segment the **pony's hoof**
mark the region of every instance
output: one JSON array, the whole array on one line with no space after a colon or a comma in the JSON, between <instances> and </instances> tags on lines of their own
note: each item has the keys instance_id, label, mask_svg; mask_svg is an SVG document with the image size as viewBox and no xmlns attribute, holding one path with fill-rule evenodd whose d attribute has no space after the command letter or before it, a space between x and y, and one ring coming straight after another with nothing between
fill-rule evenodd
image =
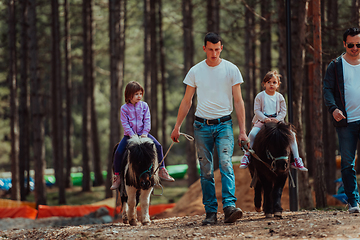
<instances>
[{"instance_id":1,"label":"pony's hoof","mask_svg":"<svg viewBox=\"0 0 360 240\"><path fill-rule=\"evenodd\" d=\"M265 216L267 218L272 218L274 216L270 213L266 213Z\"/></svg>"},{"instance_id":2,"label":"pony's hoof","mask_svg":"<svg viewBox=\"0 0 360 240\"><path fill-rule=\"evenodd\" d=\"M129 224L132 226L137 226L137 220L135 219L133 219L129 221Z\"/></svg>"},{"instance_id":3,"label":"pony's hoof","mask_svg":"<svg viewBox=\"0 0 360 240\"><path fill-rule=\"evenodd\" d=\"M145 225L150 225L152 223L149 221L145 222L142 222L142 225L147 226Z\"/></svg>"},{"instance_id":4,"label":"pony's hoof","mask_svg":"<svg viewBox=\"0 0 360 240\"><path fill-rule=\"evenodd\" d=\"M124 224L128 224L129 222L128 218L126 216L124 219L123 217L123 222Z\"/></svg>"},{"instance_id":5,"label":"pony's hoof","mask_svg":"<svg viewBox=\"0 0 360 240\"><path fill-rule=\"evenodd\" d=\"M282 218L282 212L275 212L274 215L274 217Z\"/></svg>"},{"instance_id":6,"label":"pony's hoof","mask_svg":"<svg viewBox=\"0 0 360 240\"><path fill-rule=\"evenodd\" d=\"M261 207L255 207L256 212L261 212Z\"/></svg>"}]
</instances>

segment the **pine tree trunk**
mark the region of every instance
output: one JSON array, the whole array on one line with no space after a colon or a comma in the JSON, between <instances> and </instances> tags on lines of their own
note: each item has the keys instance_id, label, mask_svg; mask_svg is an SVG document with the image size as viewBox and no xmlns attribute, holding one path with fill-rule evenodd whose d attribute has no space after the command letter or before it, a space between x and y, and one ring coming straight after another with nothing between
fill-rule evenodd
<instances>
[{"instance_id":1,"label":"pine tree trunk","mask_svg":"<svg viewBox=\"0 0 360 240\"><path fill-rule=\"evenodd\" d=\"M14 200L20 200L20 193L19 170L19 139L18 130L19 126L18 119L18 110L17 87L17 83L16 50L16 34L15 5L15 0L9 0L8 3L9 17L8 22L9 32L8 36L9 40L9 76L10 102L10 120L11 128L10 126L11 138L11 172L12 176L11 199ZM20 184L23 185L24 181Z\"/></svg>"},{"instance_id":2,"label":"pine tree trunk","mask_svg":"<svg viewBox=\"0 0 360 240\"><path fill-rule=\"evenodd\" d=\"M90 158L91 146L90 148L91 141L90 137L91 121L90 96L90 86L89 86L91 79L91 62L90 57L91 57L90 30L91 25L90 18L90 14L92 1L83 0L83 40L84 44L83 49L83 104L82 114L83 112L82 143L83 179L82 180L82 191L91 191L90 165Z\"/></svg>"},{"instance_id":3,"label":"pine tree trunk","mask_svg":"<svg viewBox=\"0 0 360 240\"><path fill-rule=\"evenodd\" d=\"M207 32L214 32L219 34L220 32L220 16L219 12L220 8L219 9L220 4L219 0L208 0L207 3Z\"/></svg>"},{"instance_id":4,"label":"pine tree trunk","mask_svg":"<svg viewBox=\"0 0 360 240\"><path fill-rule=\"evenodd\" d=\"M313 18L313 23L314 27L313 36L314 58L314 65L313 98L314 110L313 117L314 115L313 128L314 126L312 133L314 145L314 164L316 165L314 177L314 185L316 200L316 208L323 208L327 206L326 190L324 161L322 136L323 132L322 130L323 126L322 105L322 73L321 69L322 65L321 22L320 5L320 0L312 0Z\"/></svg>"},{"instance_id":5,"label":"pine tree trunk","mask_svg":"<svg viewBox=\"0 0 360 240\"><path fill-rule=\"evenodd\" d=\"M112 160L113 148L120 140L121 133L119 112L123 95L124 61L125 39L125 26L126 0L109 0L109 9L110 15L109 15L110 61L110 83L111 87L110 102L111 106L110 113L110 134L108 156L106 187L106 198L112 197L112 192L110 189L111 184L112 168L113 165Z\"/></svg>"},{"instance_id":6,"label":"pine tree trunk","mask_svg":"<svg viewBox=\"0 0 360 240\"><path fill-rule=\"evenodd\" d=\"M46 166L45 159L44 134L44 128L43 93L41 80L38 76L38 51L36 19L36 0L29 0L29 34L30 39L29 43L30 81L31 97L30 95L31 103L32 126L33 140L33 153L35 176L35 198L36 206L42 205L46 205L46 192L44 174Z\"/></svg>"},{"instance_id":7,"label":"pine tree trunk","mask_svg":"<svg viewBox=\"0 0 360 240\"><path fill-rule=\"evenodd\" d=\"M272 70L271 65L271 42L272 44L271 37L271 5L270 0L265 0L261 1L261 14L263 18L260 21L260 25L261 31L260 38L261 48L260 46L261 68L260 75L262 79L268 71Z\"/></svg>"},{"instance_id":8,"label":"pine tree trunk","mask_svg":"<svg viewBox=\"0 0 360 240\"><path fill-rule=\"evenodd\" d=\"M166 95L167 85L166 73L165 64L165 52L163 35L162 28L162 0L157 0L158 10L158 20L159 42L159 48L160 52L159 59L160 66L161 80L160 79L161 85L161 102L162 107L161 112L162 112L161 127L162 138L161 142L162 142L163 149L167 149L167 140L169 136L167 133L166 129L167 121L167 93ZM166 164L167 162L165 158L165 161L165 165L168 165Z\"/></svg>"},{"instance_id":9,"label":"pine tree trunk","mask_svg":"<svg viewBox=\"0 0 360 240\"><path fill-rule=\"evenodd\" d=\"M184 39L184 78L187 73L193 65L194 50L193 41L193 27L192 8L192 4L191 0L183 0L182 3L183 23ZM194 142L186 141L186 156L188 167L188 184L189 186L193 184L199 178L197 170L196 162L195 146ZM194 105L195 99L193 99L193 104L188 113L186 120L186 133L194 137L194 133L193 126L195 109Z\"/></svg>"},{"instance_id":10,"label":"pine tree trunk","mask_svg":"<svg viewBox=\"0 0 360 240\"><path fill-rule=\"evenodd\" d=\"M61 66L60 43L60 35L59 12L59 5L58 0L51 1L52 11L52 97L52 137L54 161L54 167L56 179L56 184L59 188L59 204L65 204L66 202L65 194L64 173L63 174L64 166L64 159L63 152L64 148L63 139L63 124L62 93Z\"/></svg>"},{"instance_id":11,"label":"pine tree trunk","mask_svg":"<svg viewBox=\"0 0 360 240\"><path fill-rule=\"evenodd\" d=\"M306 1L297 1L292 3L292 25L291 29L292 47L291 49L292 53L292 80L293 84L292 86L293 100L292 104L294 109L293 114L294 124L297 132L296 134L298 142L299 151L300 155L303 159L305 165L307 167L304 148L303 129L302 120L303 92L304 68L305 35L305 23L304 25L306 14L305 10L306 5ZM308 174L303 172L299 172L298 190L299 194L299 203L301 208L313 208L313 201L311 193L311 189L309 183Z\"/></svg>"},{"instance_id":12,"label":"pine tree trunk","mask_svg":"<svg viewBox=\"0 0 360 240\"><path fill-rule=\"evenodd\" d=\"M71 171L73 155L72 145L72 141L71 141L73 133L72 117L71 113L72 107L72 99L71 92L72 94L71 71L71 47L70 26L70 22L68 18L69 10L69 0L64 0L64 29L65 35L64 39L65 43L64 45L65 63L65 76L66 110L65 123L66 121L65 132L66 136L65 137L66 161L65 184L65 188L68 188L72 186L71 175Z\"/></svg>"},{"instance_id":13,"label":"pine tree trunk","mask_svg":"<svg viewBox=\"0 0 360 240\"><path fill-rule=\"evenodd\" d=\"M21 70L20 68L21 76L19 86L20 87L19 110L19 179L20 183L27 182L26 187L25 184L20 184L21 201L25 201L28 193L30 193L29 169L30 157L30 118L29 114L28 91L28 67L29 69L28 52L29 48L28 43L28 5L27 1L23 0L21 2ZM25 176L27 177L26 181L25 180Z\"/></svg>"}]
</instances>

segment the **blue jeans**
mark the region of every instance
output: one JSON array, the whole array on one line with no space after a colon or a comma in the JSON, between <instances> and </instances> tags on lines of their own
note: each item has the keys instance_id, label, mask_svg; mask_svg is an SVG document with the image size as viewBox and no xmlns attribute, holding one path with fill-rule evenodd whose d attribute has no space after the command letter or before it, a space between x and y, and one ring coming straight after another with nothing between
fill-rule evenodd
<instances>
[{"instance_id":1,"label":"blue jeans","mask_svg":"<svg viewBox=\"0 0 360 240\"><path fill-rule=\"evenodd\" d=\"M342 127L336 128L338 136L341 155L341 169L342 179L344 186L345 193L348 198L348 202L351 206L355 206L359 201L359 195L357 181L355 166L355 155L357 146L357 142L360 137L360 121L354 121L356 122L349 123L347 127Z\"/></svg>"},{"instance_id":2,"label":"blue jeans","mask_svg":"<svg viewBox=\"0 0 360 240\"><path fill-rule=\"evenodd\" d=\"M120 142L118 146L114 155L114 160L113 165L114 169L114 173L118 174L120 173L121 165L125 151L127 146L127 141L131 138L128 136L124 136L122 140ZM156 147L157 151L158 162L160 163L162 161L163 157L163 150L161 144L150 134L148 134L148 136L154 143ZM163 161L160 166L159 169L164 168L165 166Z\"/></svg>"},{"instance_id":3,"label":"blue jeans","mask_svg":"<svg viewBox=\"0 0 360 240\"><path fill-rule=\"evenodd\" d=\"M235 180L234 171L232 165L232 157L234 146L234 140L232 124L232 120L230 120L222 123L211 125L197 121L194 122L194 133L197 152L201 171L200 175L203 198L203 202L206 212L217 212L218 205L216 196L214 175L213 160L214 147L217 148L219 159L219 166L221 174L222 188L222 198L223 208L230 206L235 206L236 199L235 194Z\"/></svg>"}]
</instances>

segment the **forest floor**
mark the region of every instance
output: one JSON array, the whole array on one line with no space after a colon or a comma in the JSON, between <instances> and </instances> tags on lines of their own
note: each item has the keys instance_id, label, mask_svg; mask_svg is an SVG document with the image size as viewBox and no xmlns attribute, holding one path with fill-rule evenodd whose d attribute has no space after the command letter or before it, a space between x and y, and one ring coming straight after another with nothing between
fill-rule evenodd
<instances>
[{"instance_id":1,"label":"forest floor","mask_svg":"<svg viewBox=\"0 0 360 240\"><path fill-rule=\"evenodd\" d=\"M255 212L253 205L253 189L250 189L250 177L248 171L240 170L235 164L234 169L236 177L236 194L237 200L236 205L243 210L243 217L232 224L224 224L221 201L221 181L219 171L215 172L216 190L219 204L218 221L216 225L202 226L202 221L205 217L202 201L201 187L199 181L193 184L173 208L153 217L150 225L142 226L139 221L137 227L122 223L121 219L116 220L111 223L78 225L74 222L66 225L57 224L65 219L56 217L32 220L28 219L0 219L0 239L250 239L311 239L321 238L328 239L360 239L360 231L358 225L360 214L348 214L346 206L328 195L328 205L333 206L323 210L313 210L289 211L288 184L285 185L282 201L284 210L282 218L265 218L264 214ZM168 184L164 188L164 192L172 185Z\"/></svg>"}]
</instances>

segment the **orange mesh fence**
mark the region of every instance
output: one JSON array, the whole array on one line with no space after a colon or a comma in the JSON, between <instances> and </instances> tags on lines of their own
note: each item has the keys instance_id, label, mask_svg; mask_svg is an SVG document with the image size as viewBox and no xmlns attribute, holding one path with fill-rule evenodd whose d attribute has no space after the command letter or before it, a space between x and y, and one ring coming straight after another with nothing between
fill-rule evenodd
<instances>
[{"instance_id":1,"label":"orange mesh fence","mask_svg":"<svg viewBox=\"0 0 360 240\"><path fill-rule=\"evenodd\" d=\"M17 218L21 217L22 218L26 218L35 219L37 215L38 211L35 209L28 206L21 206L17 207L0 207L0 218Z\"/></svg>"}]
</instances>

